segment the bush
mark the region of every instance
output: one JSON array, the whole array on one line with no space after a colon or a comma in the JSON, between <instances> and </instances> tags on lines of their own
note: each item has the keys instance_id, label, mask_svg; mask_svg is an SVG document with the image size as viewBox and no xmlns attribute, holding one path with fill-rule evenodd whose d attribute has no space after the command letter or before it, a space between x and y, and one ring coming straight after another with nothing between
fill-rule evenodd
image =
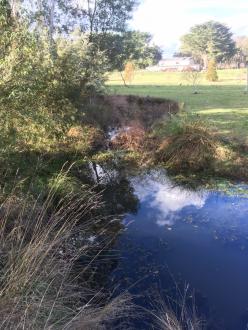
<instances>
[{"instance_id":1,"label":"bush","mask_svg":"<svg viewBox=\"0 0 248 330\"><path fill-rule=\"evenodd\" d=\"M49 43L46 37L38 37L24 26L18 25L11 34L11 38L0 38L0 44L8 43L8 47L0 62L0 72L1 76L0 89L0 122L1 126L0 139L0 148L7 148L21 151L26 150L54 150L61 141L66 138L68 127L82 123L82 107L95 93L99 93L103 88L105 69L105 58L102 53L94 49L85 36L79 32L75 32L66 38L61 37L56 40L57 54L54 59L49 52Z\"/></svg>"},{"instance_id":2,"label":"bush","mask_svg":"<svg viewBox=\"0 0 248 330\"><path fill-rule=\"evenodd\" d=\"M207 72L206 77L208 81L214 82L218 81L218 76L216 67L216 63L215 60L210 60L208 64Z\"/></svg>"}]
</instances>

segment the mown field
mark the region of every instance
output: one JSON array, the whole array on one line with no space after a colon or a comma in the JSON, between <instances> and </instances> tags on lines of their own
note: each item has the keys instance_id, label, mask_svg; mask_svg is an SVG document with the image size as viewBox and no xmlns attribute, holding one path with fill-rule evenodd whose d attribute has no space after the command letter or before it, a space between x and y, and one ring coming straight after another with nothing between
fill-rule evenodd
<instances>
[{"instance_id":1,"label":"mown field","mask_svg":"<svg viewBox=\"0 0 248 330\"><path fill-rule=\"evenodd\" d=\"M107 85L111 94L130 94L144 96L149 96L167 98L179 101L181 104L182 111L199 114L203 119L208 121L209 125L217 130L222 136L236 138L243 142L247 142L248 118L248 94L245 93L246 83L246 69L240 69L238 70L222 70L218 71L219 81L215 83L211 83L205 80L205 73L201 73L198 90L198 94L194 94L189 82L187 81L184 73L172 72L156 72L140 71L136 72L133 81L129 87L124 87L121 77L119 73L114 73L110 75Z\"/></svg>"}]
</instances>

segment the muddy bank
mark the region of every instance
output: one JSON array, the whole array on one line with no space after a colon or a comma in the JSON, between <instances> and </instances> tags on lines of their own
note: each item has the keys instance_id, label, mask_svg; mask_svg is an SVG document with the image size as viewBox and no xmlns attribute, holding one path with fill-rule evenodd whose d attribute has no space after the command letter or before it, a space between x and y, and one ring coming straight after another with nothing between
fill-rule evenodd
<instances>
[{"instance_id":1,"label":"muddy bank","mask_svg":"<svg viewBox=\"0 0 248 330\"><path fill-rule=\"evenodd\" d=\"M113 112L113 118L116 124L119 123L123 125L127 125L131 122L138 122L147 129L157 120L163 118L167 118L179 111L179 104L175 101L159 98L143 97L128 95L129 96L117 95L110 95L104 97L104 101L106 105L111 107Z\"/></svg>"},{"instance_id":2,"label":"muddy bank","mask_svg":"<svg viewBox=\"0 0 248 330\"><path fill-rule=\"evenodd\" d=\"M128 126L132 123L138 123L148 129L155 122L164 118L167 118L179 112L179 105L176 101L159 98L143 97L127 95L128 96L118 95L102 95L94 97L90 102L83 106L83 116L82 121L93 125L100 126L105 131L109 130L110 127L115 128L124 126Z\"/></svg>"}]
</instances>

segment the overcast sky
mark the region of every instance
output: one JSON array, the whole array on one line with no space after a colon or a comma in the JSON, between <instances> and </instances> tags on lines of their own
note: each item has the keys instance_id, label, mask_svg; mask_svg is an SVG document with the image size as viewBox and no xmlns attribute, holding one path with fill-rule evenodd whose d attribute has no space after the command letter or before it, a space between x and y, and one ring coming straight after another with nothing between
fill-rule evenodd
<instances>
[{"instance_id":1,"label":"overcast sky","mask_svg":"<svg viewBox=\"0 0 248 330\"><path fill-rule=\"evenodd\" d=\"M248 0L141 0L141 4L134 14L133 19L131 23L131 27L138 30L150 32L154 37L154 41L165 49L165 54L170 54L178 48L180 36L186 33L192 25L204 22L210 20L216 20L228 24L234 34L241 35L248 35Z\"/></svg>"}]
</instances>

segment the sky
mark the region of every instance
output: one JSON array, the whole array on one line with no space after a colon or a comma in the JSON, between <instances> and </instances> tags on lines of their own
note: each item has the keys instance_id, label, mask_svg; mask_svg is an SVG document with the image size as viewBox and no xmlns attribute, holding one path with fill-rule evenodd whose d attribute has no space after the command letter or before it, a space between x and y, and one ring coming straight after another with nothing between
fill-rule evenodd
<instances>
[{"instance_id":1,"label":"sky","mask_svg":"<svg viewBox=\"0 0 248 330\"><path fill-rule=\"evenodd\" d=\"M248 35L248 0L141 0L141 3L134 13L133 18L130 24L133 29L149 32L153 35L155 43L162 47L164 50L164 55L171 55L179 48L180 42L180 36L188 32L191 26L202 23L209 20L216 20L226 24L230 27L234 35Z\"/></svg>"}]
</instances>

